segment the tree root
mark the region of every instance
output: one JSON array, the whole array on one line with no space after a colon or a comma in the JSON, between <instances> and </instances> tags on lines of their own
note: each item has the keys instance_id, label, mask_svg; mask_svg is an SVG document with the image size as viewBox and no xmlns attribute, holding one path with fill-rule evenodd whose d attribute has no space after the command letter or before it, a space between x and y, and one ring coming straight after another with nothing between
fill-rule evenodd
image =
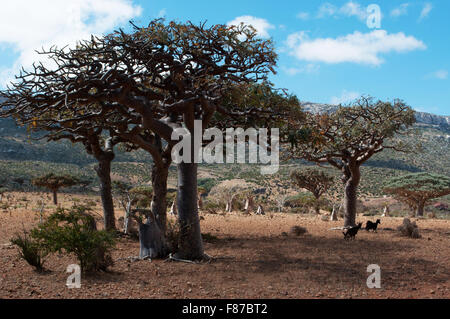
<instances>
[{"instance_id":1,"label":"tree root","mask_svg":"<svg viewBox=\"0 0 450 319\"><path fill-rule=\"evenodd\" d=\"M171 261L187 263L194 264L200 264L204 262L207 263L211 263L211 262L214 258L206 254L204 254L202 260L200 261L195 261L180 259L173 256L173 254L169 254L169 256L165 261L165 262L169 262Z\"/></svg>"}]
</instances>

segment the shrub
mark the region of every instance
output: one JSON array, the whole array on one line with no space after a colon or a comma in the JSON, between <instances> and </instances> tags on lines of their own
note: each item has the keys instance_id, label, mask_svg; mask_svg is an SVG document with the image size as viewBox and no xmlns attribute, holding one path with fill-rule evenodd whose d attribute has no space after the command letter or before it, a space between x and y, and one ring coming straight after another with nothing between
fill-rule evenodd
<instances>
[{"instance_id":1,"label":"shrub","mask_svg":"<svg viewBox=\"0 0 450 319\"><path fill-rule=\"evenodd\" d=\"M179 240L180 236L180 225L178 221L179 220L168 220L167 222L166 235L166 241L168 245L170 252L175 253L178 251Z\"/></svg>"},{"instance_id":2,"label":"shrub","mask_svg":"<svg viewBox=\"0 0 450 319\"><path fill-rule=\"evenodd\" d=\"M290 232L296 236L300 236L305 234L306 232L307 234L307 229L303 227L299 226L294 226L292 227Z\"/></svg>"},{"instance_id":3,"label":"shrub","mask_svg":"<svg viewBox=\"0 0 450 319\"><path fill-rule=\"evenodd\" d=\"M398 231L404 236L406 236L412 238L421 238L421 236L419 233L418 227L416 223L417 222L412 222L407 218L405 218L402 225L398 227Z\"/></svg>"},{"instance_id":4,"label":"shrub","mask_svg":"<svg viewBox=\"0 0 450 319\"><path fill-rule=\"evenodd\" d=\"M312 195L305 193L300 193L298 194L293 196L289 196L286 200L284 204L285 207L288 207L295 208L304 206L307 203L313 203L314 199Z\"/></svg>"},{"instance_id":5,"label":"shrub","mask_svg":"<svg viewBox=\"0 0 450 319\"><path fill-rule=\"evenodd\" d=\"M99 270L106 271L108 267L114 265L110 255L110 251L115 244L115 239L114 234L106 231L97 231L94 217L88 213L86 207L75 206L67 211L61 208L55 213L50 216L47 221L40 225L32 231L32 237L40 240L43 246L50 252L55 252L71 254L72 253L76 256L80 264L81 269L86 272L99 271Z\"/></svg>"},{"instance_id":6,"label":"shrub","mask_svg":"<svg viewBox=\"0 0 450 319\"><path fill-rule=\"evenodd\" d=\"M37 271L41 272L44 270L43 266L45 257L48 255L48 251L36 240L29 236L25 230L23 236L19 234L12 238L11 243L19 248L19 253L21 258L25 260L28 264L34 267Z\"/></svg>"},{"instance_id":7,"label":"shrub","mask_svg":"<svg viewBox=\"0 0 450 319\"><path fill-rule=\"evenodd\" d=\"M211 214L216 214L218 211L225 210L225 205L224 205L218 201L210 199L203 201L203 211L205 211Z\"/></svg>"},{"instance_id":8,"label":"shrub","mask_svg":"<svg viewBox=\"0 0 450 319\"><path fill-rule=\"evenodd\" d=\"M210 178L199 178L198 181L198 187L202 187L205 191L205 194L208 194L214 186L215 186L219 183L216 179Z\"/></svg>"}]
</instances>

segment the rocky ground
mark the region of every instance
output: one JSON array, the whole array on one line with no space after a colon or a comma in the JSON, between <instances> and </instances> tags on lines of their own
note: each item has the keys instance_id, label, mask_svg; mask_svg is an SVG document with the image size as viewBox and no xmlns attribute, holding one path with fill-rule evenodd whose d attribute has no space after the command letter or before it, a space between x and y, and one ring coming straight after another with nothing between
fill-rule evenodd
<instances>
[{"instance_id":1,"label":"rocky ground","mask_svg":"<svg viewBox=\"0 0 450 319\"><path fill-rule=\"evenodd\" d=\"M354 242L343 241L343 232L329 229L341 226L342 222L325 222L318 216L306 216L270 213L265 216L245 216L239 213L225 214L202 214L202 232L209 235L204 249L213 259L210 263L190 264L160 260L131 262L127 257L138 255L139 249L138 242L122 238L112 256L116 261L110 272L82 277L82 289L69 289L65 286L67 277L66 266L77 262L74 257L53 255L46 262L47 273L37 274L27 263L19 258L17 249L9 245L9 240L16 232L33 227L38 222L38 212L34 210L39 194L15 194L17 204L15 209L0 211L0 298L12 299L21 298L262 298L450 298L450 221L423 219L416 221L422 234L422 239L411 239L399 236L395 230L402 222L402 218L383 218L378 233L360 232ZM367 266L375 263L381 267L381 289L368 289L366 283L368 275ZM300 237L289 232L296 225L304 227L309 231ZM73 200L73 196L62 196L63 204L69 207ZM358 221L367 221L368 217L358 217ZM85 197L77 196L79 200L86 201Z\"/></svg>"}]
</instances>

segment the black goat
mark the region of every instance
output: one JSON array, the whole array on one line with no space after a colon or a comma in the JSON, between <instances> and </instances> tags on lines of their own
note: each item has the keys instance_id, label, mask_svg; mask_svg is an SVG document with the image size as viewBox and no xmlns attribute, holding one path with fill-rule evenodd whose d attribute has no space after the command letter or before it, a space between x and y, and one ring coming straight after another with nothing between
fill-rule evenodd
<instances>
[{"instance_id":1,"label":"black goat","mask_svg":"<svg viewBox=\"0 0 450 319\"><path fill-rule=\"evenodd\" d=\"M356 235L361 228L362 227L362 223L359 223L358 225L348 229L347 230L346 232L343 232L345 241L346 240L352 239L354 240Z\"/></svg>"},{"instance_id":2,"label":"black goat","mask_svg":"<svg viewBox=\"0 0 450 319\"><path fill-rule=\"evenodd\" d=\"M368 220L365 228L367 232L368 231L373 230L375 233L377 230L378 224L382 224L381 223L380 219L376 219L378 220L375 223L370 221L369 222Z\"/></svg>"}]
</instances>

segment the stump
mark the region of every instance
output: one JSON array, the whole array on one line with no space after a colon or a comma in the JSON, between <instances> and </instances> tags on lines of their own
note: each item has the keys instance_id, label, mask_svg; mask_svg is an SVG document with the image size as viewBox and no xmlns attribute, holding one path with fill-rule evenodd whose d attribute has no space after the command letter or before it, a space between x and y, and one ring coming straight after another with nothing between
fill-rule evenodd
<instances>
[{"instance_id":1,"label":"stump","mask_svg":"<svg viewBox=\"0 0 450 319\"><path fill-rule=\"evenodd\" d=\"M333 210L330 217L330 221L338 221L338 210L336 210L335 206L333 206Z\"/></svg>"},{"instance_id":2,"label":"stump","mask_svg":"<svg viewBox=\"0 0 450 319\"><path fill-rule=\"evenodd\" d=\"M161 257L165 256L167 252L166 249L167 245L166 245L164 237L161 231L156 222L146 222L148 223L139 225L140 256L141 259L148 258L154 258Z\"/></svg>"},{"instance_id":3,"label":"stump","mask_svg":"<svg viewBox=\"0 0 450 319\"><path fill-rule=\"evenodd\" d=\"M265 215L264 209L261 204L260 206L259 204L256 214L259 215Z\"/></svg>"}]
</instances>

